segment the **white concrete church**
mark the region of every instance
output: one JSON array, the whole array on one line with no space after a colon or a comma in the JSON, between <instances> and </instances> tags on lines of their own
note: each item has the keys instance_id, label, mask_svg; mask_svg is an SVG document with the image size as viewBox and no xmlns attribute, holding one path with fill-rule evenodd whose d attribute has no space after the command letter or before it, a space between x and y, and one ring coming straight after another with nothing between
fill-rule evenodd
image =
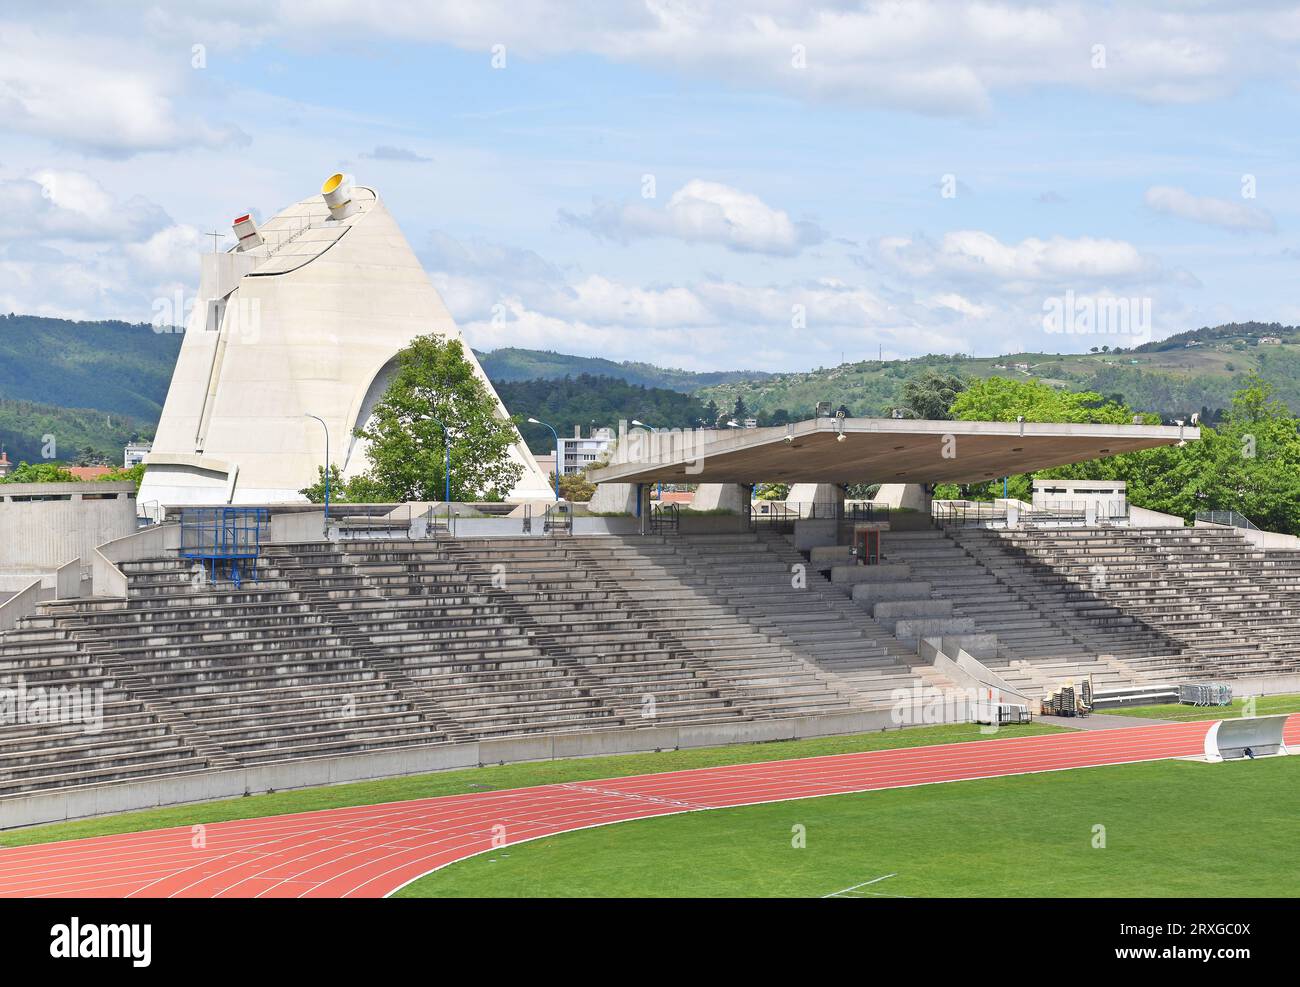
<instances>
[{"instance_id":1,"label":"white concrete church","mask_svg":"<svg viewBox=\"0 0 1300 987\"><path fill-rule=\"evenodd\" d=\"M238 244L225 253L203 254L200 284L137 501L142 505L273 503L304 500L297 491L315 481L325 460L325 432L311 414L328 423L331 458L349 478L368 469L366 443L353 437L353 429L365 423L394 371L396 354L416 336L436 332L449 339L462 339L455 323L398 226L376 192L335 173L318 194L292 205L259 227L250 215L233 222ZM552 500L552 487L521 439L510 454L525 469L511 500ZM467 345L464 353L495 398L496 393ZM498 396L498 413L508 415Z\"/></svg>"}]
</instances>

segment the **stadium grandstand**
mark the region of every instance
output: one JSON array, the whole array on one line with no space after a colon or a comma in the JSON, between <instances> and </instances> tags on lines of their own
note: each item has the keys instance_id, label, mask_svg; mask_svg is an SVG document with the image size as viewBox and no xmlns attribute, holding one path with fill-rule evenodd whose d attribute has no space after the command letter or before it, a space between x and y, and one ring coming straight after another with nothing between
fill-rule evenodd
<instances>
[{"instance_id":1,"label":"stadium grandstand","mask_svg":"<svg viewBox=\"0 0 1300 987\"><path fill-rule=\"evenodd\" d=\"M525 446L509 450L524 470L513 504L344 504L322 511L296 494L320 464L310 408L346 436L374 405L402 344L422 327L421 305L452 334L456 329L376 193L334 175L319 199L302 201L262 227L240 216L234 251L205 256L204 280L138 501L145 524L59 562L70 578L33 582L0 605L0 679L7 683L0 726L0 812L7 827L176 803L501 762L831 735L982 715L935 698L997 695L992 716L1030 714L1067 688L1096 708L1171 699L1181 684L1232 683L1242 690L1279 692L1300 681L1300 551L1237 526L1183 521L1128 505L1115 485L1045 489L1035 504L1006 500L981 505L932 501L934 483L966 483L1199 439L1195 427L816 418L778 428L620 433L611 462L591 474L598 488L587 512L555 500ZM353 286L335 328L368 341L362 357L321 362L322 335L301 306L330 283ZM694 512L650 501L655 485L698 483ZM366 310L377 283L399 283L412 308ZM792 483L787 501L754 510L754 483ZM848 502L846 487L884 482L876 501ZM334 367L333 378L301 380L301 366ZM360 470L366 448L351 446L347 471Z\"/></svg>"}]
</instances>

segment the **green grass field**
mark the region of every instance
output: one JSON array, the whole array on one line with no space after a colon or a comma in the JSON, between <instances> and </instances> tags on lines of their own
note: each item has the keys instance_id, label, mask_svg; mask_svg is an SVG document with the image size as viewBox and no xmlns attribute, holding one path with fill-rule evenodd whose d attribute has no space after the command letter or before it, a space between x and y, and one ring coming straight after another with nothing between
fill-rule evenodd
<instances>
[{"instance_id":1,"label":"green grass field","mask_svg":"<svg viewBox=\"0 0 1300 987\"><path fill-rule=\"evenodd\" d=\"M1153 705L1103 711L1110 714L1175 721L1190 721L1235 718L1247 713L1258 716L1300 712L1300 694L1257 697L1254 701L1238 699L1234 701L1231 707L1198 707L1180 704Z\"/></svg>"},{"instance_id":2,"label":"green grass field","mask_svg":"<svg viewBox=\"0 0 1300 987\"><path fill-rule=\"evenodd\" d=\"M855 894L882 902L889 896L1291 897L1300 895L1300 868L1294 853L1295 820L1300 817L1300 758L1274 758L1245 763L1152 762L927 786L693 813L622 823L550 837L470 858L421 879L399 892L399 897L678 896L823 896L891 874ZM804 826L806 847L793 848L793 832ZM1105 848L1095 848L1096 826L1104 826Z\"/></svg>"},{"instance_id":3,"label":"green grass field","mask_svg":"<svg viewBox=\"0 0 1300 987\"><path fill-rule=\"evenodd\" d=\"M990 739L977 725L961 724L792 741L517 764L457 770L385 780L256 795L196 805L180 806L0 832L0 846L14 846L253 818L274 815L540 785L793 758ZM1000 729L996 738L1063 732L1057 727L1033 724Z\"/></svg>"}]
</instances>

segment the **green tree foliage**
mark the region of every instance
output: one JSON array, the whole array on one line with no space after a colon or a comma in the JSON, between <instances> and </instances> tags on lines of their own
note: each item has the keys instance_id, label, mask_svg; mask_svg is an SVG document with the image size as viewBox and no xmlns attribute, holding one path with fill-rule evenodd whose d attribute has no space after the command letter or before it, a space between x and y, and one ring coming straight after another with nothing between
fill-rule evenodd
<instances>
[{"instance_id":1,"label":"green tree foliage","mask_svg":"<svg viewBox=\"0 0 1300 987\"><path fill-rule=\"evenodd\" d=\"M383 503L392 502L393 498L386 496L386 491L370 477L363 474L344 480L340 468L337 464L330 464L330 503ZM325 493L324 466L317 466L317 480L310 486L300 489L299 493L303 495L312 503L323 503Z\"/></svg>"},{"instance_id":2,"label":"green tree foliage","mask_svg":"<svg viewBox=\"0 0 1300 987\"><path fill-rule=\"evenodd\" d=\"M116 468L100 477L100 482L133 482L137 492L143 479L146 469L145 464L140 463L128 468Z\"/></svg>"},{"instance_id":3,"label":"green tree foliage","mask_svg":"<svg viewBox=\"0 0 1300 987\"><path fill-rule=\"evenodd\" d=\"M153 418L146 424L126 415L83 408L54 407L23 400L0 399L0 440L11 460L36 461L51 455L60 459L85 459L89 462L121 462L122 447L129 441L151 437L153 433ZM48 436L54 436L56 452L50 453Z\"/></svg>"},{"instance_id":4,"label":"green tree foliage","mask_svg":"<svg viewBox=\"0 0 1300 987\"><path fill-rule=\"evenodd\" d=\"M790 487L789 484L781 483L761 483L755 488L754 497L760 500L784 500L788 495Z\"/></svg>"},{"instance_id":5,"label":"green tree foliage","mask_svg":"<svg viewBox=\"0 0 1300 987\"><path fill-rule=\"evenodd\" d=\"M734 381L764 379L773 375L758 371L727 371L697 372L661 367L642 362L628 361L617 362L597 357L583 357L544 351L516 348L502 348L486 353L475 353L481 365L500 393L502 383L589 377L601 377L619 380L648 389L667 389L689 394L701 388Z\"/></svg>"},{"instance_id":6,"label":"green tree foliage","mask_svg":"<svg viewBox=\"0 0 1300 987\"><path fill-rule=\"evenodd\" d=\"M80 482L79 478L57 463L28 463L24 461L19 463L1 482L10 483L31 483Z\"/></svg>"},{"instance_id":7,"label":"green tree foliage","mask_svg":"<svg viewBox=\"0 0 1300 987\"><path fill-rule=\"evenodd\" d=\"M511 422L498 416L496 401L466 358L461 343L431 334L418 337L399 353L397 369L383 397L374 408L369 423L356 430L357 437L368 440L371 466L367 476L385 501L442 500L444 488L444 426L450 449L452 501L480 500L504 494L518 482L524 468L508 456L517 433Z\"/></svg>"},{"instance_id":8,"label":"green tree foliage","mask_svg":"<svg viewBox=\"0 0 1300 987\"><path fill-rule=\"evenodd\" d=\"M950 409L957 396L966 389L966 382L961 375L954 373L944 373L931 368L920 375L909 379L903 384L903 399L906 406L918 419L941 420L950 418Z\"/></svg>"},{"instance_id":9,"label":"green tree foliage","mask_svg":"<svg viewBox=\"0 0 1300 987\"><path fill-rule=\"evenodd\" d=\"M1300 422L1274 394L1271 384L1252 374L1235 396L1219 428L1202 425L1200 441L1125 454L1039 471L1032 477L1125 480L1131 504L1191 519L1197 511L1236 510L1266 530L1300 535ZM1010 421L1022 413L1028 421L1130 423L1132 410L1096 395L1059 392L1032 381L989 381L979 382L957 399L952 410L959 419ZM1000 479L959 490L943 484L935 496L965 496L983 500L1001 496ZM1031 476L1019 475L1008 478L1008 494L1014 498L1030 499ZM1156 416L1143 416L1150 424Z\"/></svg>"},{"instance_id":10,"label":"green tree foliage","mask_svg":"<svg viewBox=\"0 0 1300 987\"><path fill-rule=\"evenodd\" d=\"M561 476L559 485L561 498L573 502L587 503L595 493L596 485L586 479L585 471L581 473L568 473ZM548 477L553 488L555 484L555 475L552 471Z\"/></svg>"},{"instance_id":11,"label":"green tree foliage","mask_svg":"<svg viewBox=\"0 0 1300 987\"><path fill-rule=\"evenodd\" d=\"M177 331L157 331L149 324L129 324L117 321L85 322L11 314L0 316L0 397L71 408L88 408L149 421L159 416L183 336ZM73 449L72 438L60 439Z\"/></svg>"},{"instance_id":12,"label":"green tree foliage","mask_svg":"<svg viewBox=\"0 0 1300 987\"><path fill-rule=\"evenodd\" d=\"M576 426L587 436L593 426L617 429L619 420L640 420L658 428L695 428L708 417L708 411L698 399L674 390L647 387L615 378L582 374L576 377L494 383L505 406L522 418L534 417L552 424L560 435L572 435ZM555 451L554 437L546 427L522 422L519 427L525 441L536 456L549 454Z\"/></svg>"}]
</instances>

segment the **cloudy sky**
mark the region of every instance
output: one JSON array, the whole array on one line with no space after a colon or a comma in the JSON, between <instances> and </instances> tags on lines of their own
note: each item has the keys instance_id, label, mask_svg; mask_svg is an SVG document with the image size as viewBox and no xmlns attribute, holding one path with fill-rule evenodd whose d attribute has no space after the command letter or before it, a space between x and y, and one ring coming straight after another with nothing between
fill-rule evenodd
<instances>
[{"instance_id":1,"label":"cloudy sky","mask_svg":"<svg viewBox=\"0 0 1300 987\"><path fill-rule=\"evenodd\" d=\"M0 311L145 321L197 283L197 255L244 210L267 218L341 168L384 196L474 347L526 346L693 368L804 369L868 357L1025 349L1080 350L1124 337L1052 332L1044 313L1070 305L1148 305L1153 336L1234 320L1298 322L1300 5L1253 0L1084 3L815 2L811 0L482 0L459 2L238 0L103 4L5 0L0 26Z\"/></svg>"}]
</instances>

